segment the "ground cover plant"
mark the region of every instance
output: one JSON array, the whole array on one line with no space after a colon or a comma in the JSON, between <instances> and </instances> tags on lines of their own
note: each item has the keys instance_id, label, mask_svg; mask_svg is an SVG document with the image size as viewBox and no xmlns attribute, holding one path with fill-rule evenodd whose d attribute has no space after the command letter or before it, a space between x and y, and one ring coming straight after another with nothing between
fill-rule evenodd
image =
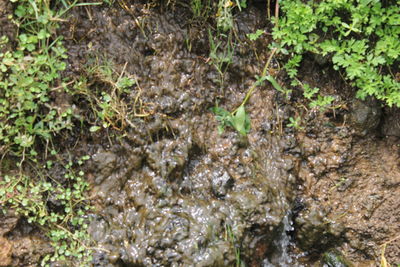
<instances>
[{"instance_id":1,"label":"ground cover plant","mask_svg":"<svg viewBox=\"0 0 400 267\"><path fill-rule=\"evenodd\" d=\"M54 249L52 254L47 255L40 261L43 266L51 262L79 262L80 266L87 265L90 260L90 254L86 215L90 207L85 195L88 187L81 165L90 158L86 156L78 160L64 160L58 153L59 147L53 143L53 137L73 128L75 124L83 119L77 114L72 106L61 107L54 104L54 93L62 94L67 92L66 88L72 81L62 80L60 74L66 67L64 60L67 56L62 43L62 37L55 34L59 23L68 10L75 6L102 4L98 3L88 4L84 3L61 1L56 3L57 8L51 8L50 1L42 1L14 0L15 6L14 15L9 17L18 27L18 33L13 50L5 50L5 45L10 41L6 36L1 37L0 72L0 151L2 155L1 161L0 194L1 212L14 212L24 217L28 222L40 228L50 241ZM63 178L58 180L49 170L56 164L62 166Z\"/></svg>"},{"instance_id":2,"label":"ground cover plant","mask_svg":"<svg viewBox=\"0 0 400 267\"><path fill-rule=\"evenodd\" d=\"M296 80L297 70L305 54L311 54L332 62L334 69L340 71L345 79L357 89L356 97L364 99L368 96L372 96L380 100L389 106L400 106L400 85L398 77L398 69L400 50L400 1L381 1L377 0L357 1L331 0L312 2L305 2L298 0L290 0L281 2L281 10L283 14L273 31L273 37L276 42L274 46L279 48L281 53L287 54L289 59L284 67L295 86L300 85Z\"/></svg>"}]
</instances>

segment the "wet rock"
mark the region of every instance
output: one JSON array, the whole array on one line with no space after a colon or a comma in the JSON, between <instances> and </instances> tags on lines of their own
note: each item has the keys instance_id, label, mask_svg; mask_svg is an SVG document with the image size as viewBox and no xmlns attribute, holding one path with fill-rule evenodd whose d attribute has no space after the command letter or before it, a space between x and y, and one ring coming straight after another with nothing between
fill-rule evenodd
<instances>
[{"instance_id":1,"label":"wet rock","mask_svg":"<svg viewBox=\"0 0 400 267\"><path fill-rule=\"evenodd\" d=\"M26 237L20 238L13 240L13 248L12 257L13 261L12 266L32 266L31 263L39 262L42 257L47 254L53 253L53 247L43 239L37 236L30 236Z\"/></svg>"},{"instance_id":2,"label":"wet rock","mask_svg":"<svg viewBox=\"0 0 400 267\"><path fill-rule=\"evenodd\" d=\"M313 250L320 251L325 248L328 248L338 242L340 236L343 231L342 227L339 225L327 220L327 213L320 209L322 208L313 204L312 206L305 209L300 212L295 220L296 236L296 240L301 248L307 251Z\"/></svg>"},{"instance_id":3,"label":"wet rock","mask_svg":"<svg viewBox=\"0 0 400 267\"><path fill-rule=\"evenodd\" d=\"M99 152L93 155L92 158L98 173L98 175L95 180L96 183L99 184L106 178L111 175L112 171L115 169L116 165L117 156L114 153L106 151L102 151L104 152Z\"/></svg>"},{"instance_id":4,"label":"wet rock","mask_svg":"<svg viewBox=\"0 0 400 267\"><path fill-rule=\"evenodd\" d=\"M329 250L323 254L321 264L322 262L322 267L352 267L353 265L345 259L341 252L334 249L330 249L332 250Z\"/></svg>"},{"instance_id":5,"label":"wet rock","mask_svg":"<svg viewBox=\"0 0 400 267\"><path fill-rule=\"evenodd\" d=\"M400 109L398 108L386 108L382 126L381 131L382 135L387 136L391 136L400 137Z\"/></svg>"},{"instance_id":6,"label":"wet rock","mask_svg":"<svg viewBox=\"0 0 400 267\"><path fill-rule=\"evenodd\" d=\"M191 147L191 143L184 140L170 140L164 139L164 140L156 142L150 145L146 148L147 160L148 164L152 167L153 170L157 170L163 178L168 178L174 180L179 179L182 174L183 168L188 158L188 154Z\"/></svg>"},{"instance_id":7,"label":"wet rock","mask_svg":"<svg viewBox=\"0 0 400 267\"><path fill-rule=\"evenodd\" d=\"M365 135L375 130L380 123L381 117L382 112L378 102L375 100L370 98L363 101L359 100L355 100L352 104L350 116L350 122L354 125L355 129L359 131L361 135Z\"/></svg>"},{"instance_id":8,"label":"wet rock","mask_svg":"<svg viewBox=\"0 0 400 267\"><path fill-rule=\"evenodd\" d=\"M2 210L0 213L0 236L2 236L12 231L16 226L20 217L20 216L15 214L12 210L7 210L4 214Z\"/></svg>"},{"instance_id":9,"label":"wet rock","mask_svg":"<svg viewBox=\"0 0 400 267\"><path fill-rule=\"evenodd\" d=\"M177 13L173 11L163 12L163 8L149 10L149 6L135 3L129 14L121 8L100 9L93 7L92 20L78 19L87 16L87 11L77 9L72 11L76 16L77 25L70 25L78 31L79 43L66 41L68 50L76 51L90 42L95 49L120 65L127 63L125 72L135 74L140 85L140 101L136 102L137 90L133 90L125 99L129 108L134 103L142 103L143 109L151 111L151 115L135 120L135 129L130 129L126 136L113 143L123 143L123 150L116 145L109 148L99 149L93 158L92 171L97 186L92 190L100 217L90 227L91 234L99 246L109 251L95 254L94 261L99 266L234 266L236 262L235 249L227 236L228 226L241 248L241 256L249 260L255 252L251 244L257 243L260 235L269 236L278 228L289 207L291 187L294 183L294 175L290 174L296 166L296 160L284 153L296 148L295 136L270 136L274 128L274 93L259 89L256 96L249 101L248 109L256 129L262 128L259 123L268 122L261 134L255 131L253 136L244 139L231 128L219 136L215 118L208 110L221 95L221 89L211 79L220 78L214 67L206 62L202 57L208 57L208 45L193 49L194 53L184 48L187 25L177 23ZM229 95L226 99L226 106L234 107L244 98L244 93L254 83L253 76L263 70L263 65L258 66L252 51L245 51L239 56L235 56L235 69L226 78ZM264 19L253 15L262 16L259 8L252 8L238 27L248 32L253 32L254 23L264 23ZM72 53L68 60L71 72L79 70L79 63L86 60L82 53ZM192 42L208 43L208 32L199 28L199 34ZM293 114L293 110L286 106L278 110L281 120ZM132 14L139 20L145 18L144 29L138 29L137 24L132 23ZM198 36L204 36L206 41L198 40ZM85 34L81 29L87 29L90 34ZM265 50L265 39L262 43Z\"/></svg>"},{"instance_id":10,"label":"wet rock","mask_svg":"<svg viewBox=\"0 0 400 267\"><path fill-rule=\"evenodd\" d=\"M218 197L224 197L227 193L229 189L233 186L234 182L234 180L230 177L229 173L225 171L222 167L215 169L211 174L211 182L212 190L215 196Z\"/></svg>"}]
</instances>

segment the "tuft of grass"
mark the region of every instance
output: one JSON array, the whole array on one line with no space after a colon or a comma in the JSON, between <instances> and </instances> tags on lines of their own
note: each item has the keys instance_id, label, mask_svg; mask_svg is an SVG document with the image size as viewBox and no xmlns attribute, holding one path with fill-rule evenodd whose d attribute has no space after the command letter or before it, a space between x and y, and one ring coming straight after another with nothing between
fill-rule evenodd
<instances>
[{"instance_id":1,"label":"tuft of grass","mask_svg":"<svg viewBox=\"0 0 400 267\"><path fill-rule=\"evenodd\" d=\"M125 65L119 74L109 59L99 60L97 57L93 62L88 64L86 68L86 72L75 85L73 90L71 93L83 96L90 104L90 106L94 113L95 121L91 122L92 126L89 131L94 132L102 128L112 128L118 130L123 130L127 127L135 127L130 117L139 116L136 111L131 109L124 98L130 94L133 86L137 85L136 80L130 75L125 75L126 63ZM91 87L93 83L101 84L100 89L93 90ZM139 95L136 96L133 107L136 107Z\"/></svg>"},{"instance_id":2,"label":"tuft of grass","mask_svg":"<svg viewBox=\"0 0 400 267\"><path fill-rule=\"evenodd\" d=\"M242 267L244 264L244 262L242 262L240 248L238 244L237 243L237 239L234 233L230 224L225 223L225 240L229 241L234 251L236 260L235 267Z\"/></svg>"}]
</instances>

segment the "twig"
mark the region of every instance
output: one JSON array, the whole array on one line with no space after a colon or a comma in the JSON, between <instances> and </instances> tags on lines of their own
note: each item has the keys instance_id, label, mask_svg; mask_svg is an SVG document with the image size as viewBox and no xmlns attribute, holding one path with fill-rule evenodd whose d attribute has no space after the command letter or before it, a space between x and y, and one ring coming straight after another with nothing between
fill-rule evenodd
<instances>
[{"instance_id":1,"label":"twig","mask_svg":"<svg viewBox=\"0 0 400 267\"><path fill-rule=\"evenodd\" d=\"M275 11L275 26L278 27L279 25L279 0L276 0Z\"/></svg>"}]
</instances>

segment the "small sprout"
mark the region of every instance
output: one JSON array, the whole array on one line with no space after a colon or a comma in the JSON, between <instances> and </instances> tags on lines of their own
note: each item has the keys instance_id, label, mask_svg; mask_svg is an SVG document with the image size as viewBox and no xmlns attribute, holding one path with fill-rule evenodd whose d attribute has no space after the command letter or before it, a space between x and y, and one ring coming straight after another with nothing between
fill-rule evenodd
<instances>
[{"instance_id":1,"label":"small sprout","mask_svg":"<svg viewBox=\"0 0 400 267\"><path fill-rule=\"evenodd\" d=\"M291 117L289 119L290 123L286 125L289 127L291 127L298 130L304 129L300 126L301 118L299 117L295 118Z\"/></svg>"},{"instance_id":2,"label":"small sprout","mask_svg":"<svg viewBox=\"0 0 400 267\"><path fill-rule=\"evenodd\" d=\"M263 30L259 29L254 33L250 33L245 35L247 36L249 40L253 41L257 40L260 36L264 34L266 32Z\"/></svg>"},{"instance_id":3,"label":"small sprout","mask_svg":"<svg viewBox=\"0 0 400 267\"><path fill-rule=\"evenodd\" d=\"M102 127L96 126L91 126L89 130L91 132L96 132Z\"/></svg>"}]
</instances>

